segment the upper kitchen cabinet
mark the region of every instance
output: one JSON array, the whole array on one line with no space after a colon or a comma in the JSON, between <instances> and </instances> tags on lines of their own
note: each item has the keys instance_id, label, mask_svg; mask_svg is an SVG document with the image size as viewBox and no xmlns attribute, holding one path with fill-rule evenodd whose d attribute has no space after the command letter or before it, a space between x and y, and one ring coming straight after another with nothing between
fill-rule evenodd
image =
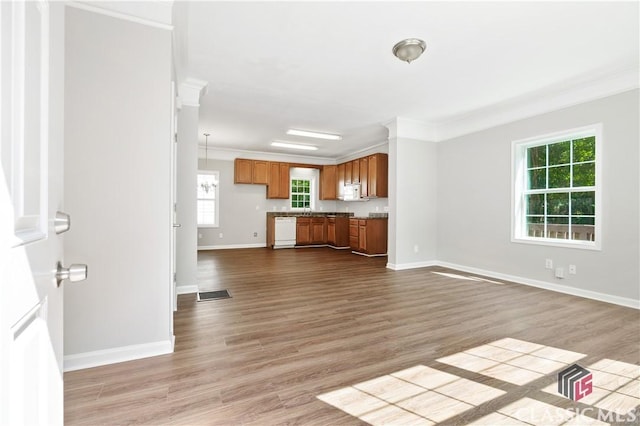
<instances>
[{"instance_id":1,"label":"upper kitchen cabinet","mask_svg":"<svg viewBox=\"0 0 640 426\"><path fill-rule=\"evenodd\" d=\"M361 187L360 192L362 197L369 197L368 184L368 157L364 157L359 160L359 166L360 172L359 174Z\"/></svg>"},{"instance_id":2,"label":"upper kitchen cabinet","mask_svg":"<svg viewBox=\"0 0 640 426\"><path fill-rule=\"evenodd\" d=\"M289 163L271 162L269 164L269 172L267 188L267 199L289 199L290 167Z\"/></svg>"},{"instance_id":3,"label":"upper kitchen cabinet","mask_svg":"<svg viewBox=\"0 0 640 426\"><path fill-rule=\"evenodd\" d=\"M322 200L337 200L337 165L324 165L320 171L320 194L319 198Z\"/></svg>"},{"instance_id":4,"label":"upper kitchen cabinet","mask_svg":"<svg viewBox=\"0 0 640 426\"><path fill-rule=\"evenodd\" d=\"M234 163L234 183L239 184L268 184L269 164L267 161L257 160L253 160L237 158Z\"/></svg>"},{"instance_id":5,"label":"upper kitchen cabinet","mask_svg":"<svg viewBox=\"0 0 640 426\"><path fill-rule=\"evenodd\" d=\"M345 174L346 164L343 163L336 166L336 187L337 185L336 191L338 199L343 199L345 190L344 186L346 182L345 179Z\"/></svg>"},{"instance_id":6,"label":"upper kitchen cabinet","mask_svg":"<svg viewBox=\"0 0 640 426\"><path fill-rule=\"evenodd\" d=\"M347 185L354 183L352 177L352 162L346 162L348 163L344 163L345 169L345 179L344 183Z\"/></svg>"},{"instance_id":7,"label":"upper kitchen cabinet","mask_svg":"<svg viewBox=\"0 0 640 426\"><path fill-rule=\"evenodd\" d=\"M252 183L255 184L261 184L268 185L269 167L269 161L254 160L253 164L253 168Z\"/></svg>"},{"instance_id":8,"label":"upper kitchen cabinet","mask_svg":"<svg viewBox=\"0 0 640 426\"><path fill-rule=\"evenodd\" d=\"M351 183L355 184L360 183L360 159L356 159L351 161L352 169L352 179Z\"/></svg>"},{"instance_id":9,"label":"upper kitchen cabinet","mask_svg":"<svg viewBox=\"0 0 640 426\"><path fill-rule=\"evenodd\" d=\"M251 160L236 158L234 164L234 184L249 184L253 183L253 160Z\"/></svg>"},{"instance_id":10,"label":"upper kitchen cabinet","mask_svg":"<svg viewBox=\"0 0 640 426\"><path fill-rule=\"evenodd\" d=\"M367 161L367 166L368 170L367 177L367 197L388 197L388 155L383 153L378 153L368 156Z\"/></svg>"}]
</instances>

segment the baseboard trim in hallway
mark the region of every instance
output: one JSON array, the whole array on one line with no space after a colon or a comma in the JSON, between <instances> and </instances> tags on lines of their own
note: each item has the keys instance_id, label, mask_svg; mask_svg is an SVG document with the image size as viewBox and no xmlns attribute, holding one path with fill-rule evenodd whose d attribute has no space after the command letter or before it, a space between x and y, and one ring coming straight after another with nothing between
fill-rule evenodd
<instances>
[{"instance_id":1,"label":"baseboard trim in hallway","mask_svg":"<svg viewBox=\"0 0 640 426\"><path fill-rule=\"evenodd\" d=\"M64 371L67 372L95 367L161 355L172 353L174 345L172 339L171 340L119 347L64 356Z\"/></svg>"}]
</instances>

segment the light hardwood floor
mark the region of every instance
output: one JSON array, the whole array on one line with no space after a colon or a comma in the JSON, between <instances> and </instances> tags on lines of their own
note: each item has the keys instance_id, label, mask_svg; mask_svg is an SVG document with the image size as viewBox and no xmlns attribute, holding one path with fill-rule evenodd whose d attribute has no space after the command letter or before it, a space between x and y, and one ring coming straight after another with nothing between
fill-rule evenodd
<instances>
[{"instance_id":1,"label":"light hardwood floor","mask_svg":"<svg viewBox=\"0 0 640 426\"><path fill-rule=\"evenodd\" d=\"M285 424L335 425L378 424L466 424L478 421L484 424L550 424L550 417L539 417L547 409L601 408L606 413L627 413L640 402L640 311L520 285L501 282L441 268L427 268L394 272L385 268L387 258L367 258L326 248L310 248L291 250L249 249L200 252L198 263L201 290L229 289L232 299L196 302L194 294L180 296L175 321L176 346L174 354L65 373L65 424L95 424L249 424L262 425ZM574 362L593 371L594 393L576 403L556 393L556 372ZM581 425L587 418L572 419L569 410L565 419Z\"/></svg>"}]
</instances>

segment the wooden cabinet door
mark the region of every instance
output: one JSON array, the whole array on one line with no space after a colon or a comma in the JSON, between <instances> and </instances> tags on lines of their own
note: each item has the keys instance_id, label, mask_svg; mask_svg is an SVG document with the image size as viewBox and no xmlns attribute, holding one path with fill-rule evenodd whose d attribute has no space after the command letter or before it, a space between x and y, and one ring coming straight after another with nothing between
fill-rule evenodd
<instances>
[{"instance_id":1,"label":"wooden cabinet door","mask_svg":"<svg viewBox=\"0 0 640 426\"><path fill-rule=\"evenodd\" d=\"M236 158L234 164L234 184L251 184L253 181L253 161L251 160Z\"/></svg>"},{"instance_id":2,"label":"wooden cabinet door","mask_svg":"<svg viewBox=\"0 0 640 426\"><path fill-rule=\"evenodd\" d=\"M351 184L353 183L352 172L352 162L346 162L348 163L344 163L345 169L345 184Z\"/></svg>"},{"instance_id":3,"label":"wooden cabinet door","mask_svg":"<svg viewBox=\"0 0 640 426\"><path fill-rule=\"evenodd\" d=\"M287 163L279 163L280 169L280 173L279 196L278 198L284 199L288 199L290 194L290 165Z\"/></svg>"},{"instance_id":4,"label":"wooden cabinet door","mask_svg":"<svg viewBox=\"0 0 640 426\"><path fill-rule=\"evenodd\" d=\"M311 244L324 244L327 242L326 233L326 218L322 217L323 218L311 218Z\"/></svg>"},{"instance_id":5,"label":"wooden cabinet door","mask_svg":"<svg viewBox=\"0 0 640 426\"><path fill-rule=\"evenodd\" d=\"M359 220L358 241L358 251L365 253L367 253L367 221L365 220Z\"/></svg>"},{"instance_id":6,"label":"wooden cabinet door","mask_svg":"<svg viewBox=\"0 0 640 426\"><path fill-rule=\"evenodd\" d=\"M321 177L320 182L320 200L335 200L337 187L336 183L337 165L326 165L322 167L320 173Z\"/></svg>"},{"instance_id":7,"label":"wooden cabinet door","mask_svg":"<svg viewBox=\"0 0 640 426\"><path fill-rule=\"evenodd\" d=\"M352 183L359 183L360 181L360 159L356 159L351 162L352 166Z\"/></svg>"},{"instance_id":8,"label":"wooden cabinet door","mask_svg":"<svg viewBox=\"0 0 640 426\"><path fill-rule=\"evenodd\" d=\"M267 199L289 199L289 163L269 162L269 171L267 191Z\"/></svg>"},{"instance_id":9,"label":"wooden cabinet door","mask_svg":"<svg viewBox=\"0 0 640 426\"><path fill-rule=\"evenodd\" d=\"M331 245L336 245L336 219L334 218L327 218L327 243Z\"/></svg>"},{"instance_id":10,"label":"wooden cabinet door","mask_svg":"<svg viewBox=\"0 0 640 426\"><path fill-rule=\"evenodd\" d=\"M253 161L252 180L252 184L261 184L268 185L269 165L269 161L255 160Z\"/></svg>"},{"instance_id":11,"label":"wooden cabinet door","mask_svg":"<svg viewBox=\"0 0 640 426\"><path fill-rule=\"evenodd\" d=\"M388 154L378 153L380 154L375 154L368 157L368 195L371 197L388 197Z\"/></svg>"},{"instance_id":12,"label":"wooden cabinet door","mask_svg":"<svg viewBox=\"0 0 640 426\"><path fill-rule=\"evenodd\" d=\"M366 197L370 195L368 189L368 158L364 157L360 159L360 172L361 194L362 197Z\"/></svg>"},{"instance_id":13,"label":"wooden cabinet door","mask_svg":"<svg viewBox=\"0 0 640 426\"><path fill-rule=\"evenodd\" d=\"M345 164L343 163L336 166L336 199L343 199L344 195L345 175Z\"/></svg>"},{"instance_id":14,"label":"wooden cabinet door","mask_svg":"<svg viewBox=\"0 0 640 426\"><path fill-rule=\"evenodd\" d=\"M359 244L359 226L358 219L349 219L349 245L352 250L358 250Z\"/></svg>"},{"instance_id":15,"label":"wooden cabinet door","mask_svg":"<svg viewBox=\"0 0 640 426\"><path fill-rule=\"evenodd\" d=\"M296 245L307 245L311 243L311 225L310 218L304 218L298 217L296 221Z\"/></svg>"}]
</instances>

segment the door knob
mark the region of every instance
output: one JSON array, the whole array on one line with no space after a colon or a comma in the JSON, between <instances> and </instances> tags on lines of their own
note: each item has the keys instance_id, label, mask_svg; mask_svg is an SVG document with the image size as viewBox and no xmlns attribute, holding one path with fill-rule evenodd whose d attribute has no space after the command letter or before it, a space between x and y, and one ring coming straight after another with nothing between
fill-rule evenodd
<instances>
[{"instance_id":1,"label":"door knob","mask_svg":"<svg viewBox=\"0 0 640 426\"><path fill-rule=\"evenodd\" d=\"M181 227L181 224L173 224L174 229L175 228L177 228Z\"/></svg>"},{"instance_id":2,"label":"door knob","mask_svg":"<svg viewBox=\"0 0 640 426\"><path fill-rule=\"evenodd\" d=\"M82 281L86 279L88 275L88 266L84 264L72 264L67 268L63 267L59 261L57 264L56 279L58 288L64 280L68 280L72 282Z\"/></svg>"}]
</instances>

